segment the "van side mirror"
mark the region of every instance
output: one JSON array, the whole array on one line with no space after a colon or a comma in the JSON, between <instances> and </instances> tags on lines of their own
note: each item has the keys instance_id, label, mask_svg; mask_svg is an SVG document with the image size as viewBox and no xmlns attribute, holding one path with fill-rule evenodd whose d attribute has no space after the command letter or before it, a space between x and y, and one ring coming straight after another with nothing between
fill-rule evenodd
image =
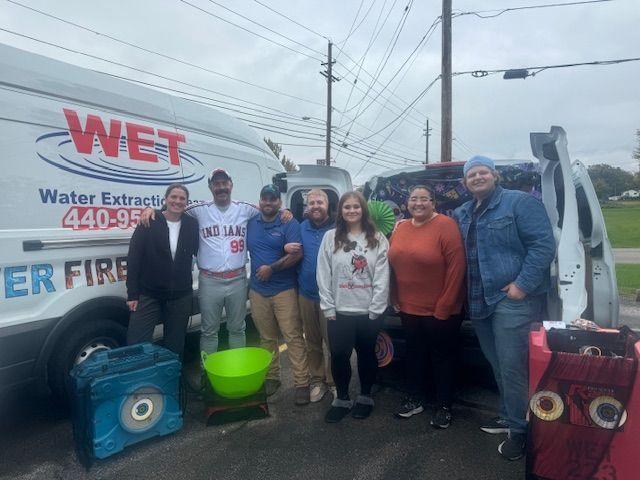
<instances>
[{"instance_id":1,"label":"van side mirror","mask_svg":"<svg viewBox=\"0 0 640 480\"><path fill-rule=\"evenodd\" d=\"M287 181L286 177L287 173L285 172L281 172L283 173L278 173L274 175L272 179L272 183L278 187L281 193L286 193L288 189Z\"/></svg>"}]
</instances>

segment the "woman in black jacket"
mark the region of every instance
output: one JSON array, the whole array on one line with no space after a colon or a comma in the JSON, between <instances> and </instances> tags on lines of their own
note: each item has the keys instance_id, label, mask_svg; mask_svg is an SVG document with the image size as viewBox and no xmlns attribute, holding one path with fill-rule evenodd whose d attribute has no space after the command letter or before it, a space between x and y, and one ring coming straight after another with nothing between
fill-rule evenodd
<instances>
[{"instance_id":1,"label":"woman in black jacket","mask_svg":"<svg viewBox=\"0 0 640 480\"><path fill-rule=\"evenodd\" d=\"M155 216L148 227L139 224L132 237L129 248L127 274L128 305L131 313L126 343L131 344L151 341L155 326L161 319L164 325L164 346L182 357L187 324L192 310L192 278L193 256L197 254L199 240L197 220L184 213L189 197L188 189L183 184L172 184L167 188L165 196L165 210Z\"/></svg>"}]
</instances>

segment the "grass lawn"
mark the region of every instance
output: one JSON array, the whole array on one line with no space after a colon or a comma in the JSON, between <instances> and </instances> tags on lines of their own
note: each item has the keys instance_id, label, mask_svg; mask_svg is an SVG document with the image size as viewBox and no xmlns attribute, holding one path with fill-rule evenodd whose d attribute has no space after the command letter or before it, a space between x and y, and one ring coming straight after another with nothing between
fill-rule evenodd
<instances>
[{"instance_id":1,"label":"grass lawn","mask_svg":"<svg viewBox=\"0 0 640 480\"><path fill-rule=\"evenodd\" d=\"M620 201L616 202L609 202L602 207L602 209L609 238L614 248L640 248L640 201Z\"/></svg>"},{"instance_id":2,"label":"grass lawn","mask_svg":"<svg viewBox=\"0 0 640 480\"><path fill-rule=\"evenodd\" d=\"M636 264L616 264L616 272L619 294L628 296L636 294L636 290L640 288L640 265Z\"/></svg>"}]
</instances>

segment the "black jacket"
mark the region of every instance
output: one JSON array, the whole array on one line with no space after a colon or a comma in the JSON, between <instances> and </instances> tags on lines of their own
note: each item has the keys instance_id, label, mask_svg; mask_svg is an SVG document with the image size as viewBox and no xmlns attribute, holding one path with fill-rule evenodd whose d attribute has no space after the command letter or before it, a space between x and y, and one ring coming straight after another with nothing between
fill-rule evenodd
<instances>
[{"instance_id":1,"label":"black jacket","mask_svg":"<svg viewBox=\"0 0 640 480\"><path fill-rule=\"evenodd\" d=\"M172 260L169 242L169 231L165 217L160 211L156 211L155 220L151 221L149 227L138 225L131 239L128 256L127 269L127 282L128 300L138 300L141 294L159 299L175 299L192 292L192 272L193 264L192 257L197 254L199 241L199 233L197 220L184 213L181 218L181 224L175 258Z\"/></svg>"}]
</instances>

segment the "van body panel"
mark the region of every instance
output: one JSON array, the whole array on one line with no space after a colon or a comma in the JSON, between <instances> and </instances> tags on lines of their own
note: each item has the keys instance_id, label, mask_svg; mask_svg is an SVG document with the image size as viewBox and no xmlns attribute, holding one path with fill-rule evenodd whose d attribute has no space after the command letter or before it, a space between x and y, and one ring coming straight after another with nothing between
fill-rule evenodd
<instances>
[{"instance_id":1,"label":"van body panel","mask_svg":"<svg viewBox=\"0 0 640 480\"><path fill-rule=\"evenodd\" d=\"M127 244L143 208L161 208L166 187L173 183L184 183L190 191L190 201L212 201L207 179L213 168L225 168L234 180L233 199L257 204L260 188L285 169L262 139L244 123L206 106L112 77L0 44L0 144L4 166L0 186L6 194L8 207L0 223L0 351L1 391L30 378L43 377L51 355L85 322L104 317L125 326L129 318L126 303ZM198 286L194 262L194 289Z\"/></svg>"}]
</instances>

